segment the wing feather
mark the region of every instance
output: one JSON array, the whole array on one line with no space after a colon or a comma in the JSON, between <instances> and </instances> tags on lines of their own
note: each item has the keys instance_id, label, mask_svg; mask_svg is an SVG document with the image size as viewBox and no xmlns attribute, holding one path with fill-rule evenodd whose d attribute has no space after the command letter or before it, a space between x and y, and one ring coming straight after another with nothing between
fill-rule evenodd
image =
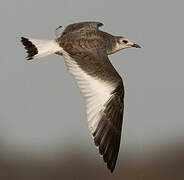
<instances>
[{"instance_id":1,"label":"wing feather","mask_svg":"<svg viewBox=\"0 0 184 180\"><path fill-rule=\"evenodd\" d=\"M55 36L56 34L56 39L62 36L63 33L65 28L61 26L60 25L57 29L56 27Z\"/></svg>"},{"instance_id":2,"label":"wing feather","mask_svg":"<svg viewBox=\"0 0 184 180\"><path fill-rule=\"evenodd\" d=\"M67 26L64 30L63 34L71 33L72 31L72 33L85 31L88 30L94 30L92 29L96 30L101 26L103 26L103 24L99 22L92 22L88 21L90 22L84 22L74 23Z\"/></svg>"},{"instance_id":3,"label":"wing feather","mask_svg":"<svg viewBox=\"0 0 184 180\"><path fill-rule=\"evenodd\" d=\"M112 65L104 51L100 49L96 50L91 51L83 51L79 53L77 51L73 52L63 52L68 70L72 73L81 91L84 95L86 102L88 123L89 129L94 138L95 145L99 147L99 152L103 157L104 161L107 163L107 167L113 172L115 167L118 155L120 145L121 133L123 114L124 103L123 102L124 92L123 83L121 78Z\"/></svg>"}]
</instances>

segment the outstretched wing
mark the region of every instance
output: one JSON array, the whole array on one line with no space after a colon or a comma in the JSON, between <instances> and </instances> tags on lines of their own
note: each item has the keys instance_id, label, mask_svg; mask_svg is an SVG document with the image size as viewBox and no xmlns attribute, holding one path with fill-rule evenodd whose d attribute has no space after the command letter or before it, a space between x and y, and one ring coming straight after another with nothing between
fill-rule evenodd
<instances>
[{"instance_id":1,"label":"outstretched wing","mask_svg":"<svg viewBox=\"0 0 184 180\"><path fill-rule=\"evenodd\" d=\"M123 83L121 78L112 65L109 60L103 48L93 48L89 50L85 49L79 51L75 49L68 50L63 53L68 70L72 73L75 78L78 85L81 91L84 95L86 101L87 111L87 115L89 128L94 138L95 145L99 147L99 151L111 172L114 170L116 163L118 155L120 143L123 114L124 105L123 101L124 93Z\"/></svg>"},{"instance_id":2,"label":"outstretched wing","mask_svg":"<svg viewBox=\"0 0 184 180\"><path fill-rule=\"evenodd\" d=\"M103 24L99 22L79 22L81 23L76 23L68 25L64 30L63 34L66 34L72 32L81 32L87 30L94 30L92 29L96 30L101 26L103 26Z\"/></svg>"},{"instance_id":3,"label":"outstretched wing","mask_svg":"<svg viewBox=\"0 0 184 180\"><path fill-rule=\"evenodd\" d=\"M70 33L74 33L86 31L91 30L99 30L97 29L101 26L103 26L103 24L99 22L81 22L79 23L74 23L69 25L65 28L61 26L58 27L58 29L57 27L55 32L56 38L56 39L61 37L63 35Z\"/></svg>"}]
</instances>

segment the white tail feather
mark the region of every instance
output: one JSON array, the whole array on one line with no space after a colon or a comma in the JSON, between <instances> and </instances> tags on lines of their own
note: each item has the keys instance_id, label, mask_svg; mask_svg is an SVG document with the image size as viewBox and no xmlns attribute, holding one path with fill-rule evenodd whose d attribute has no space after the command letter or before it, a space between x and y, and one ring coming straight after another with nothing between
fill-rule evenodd
<instances>
[{"instance_id":1,"label":"white tail feather","mask_svg":"<svg viewBox=\"0 0 184 180\"><path fill-rule=\"evenodd\" d=\"M21 40L26 49L28 54L27 59L28 57L28 61L29 59L38 58L44 57L55 53L61 51L62 49L59 45L55 40L42 40L38 39L26 38L22 37Z\"/></svg>"}]
</instances>

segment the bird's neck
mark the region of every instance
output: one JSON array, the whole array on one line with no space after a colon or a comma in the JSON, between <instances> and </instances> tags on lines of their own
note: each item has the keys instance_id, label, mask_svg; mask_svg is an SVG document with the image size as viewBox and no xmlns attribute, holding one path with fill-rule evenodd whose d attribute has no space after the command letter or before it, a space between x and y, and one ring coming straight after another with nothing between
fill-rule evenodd
<instances>
[{"instance_id":1,"label":"bird's neck","mask_svg":"<svg viewBox=\"0 0 184 180\"><path fill-rule=\"evenodd\" d=\"M119 44L117 39L116 36L113 36L109 34L109 36L107 36L106 41L106 46L107 54L109 55L114 53L120 50Z\"/></svg>"}]
</instances>

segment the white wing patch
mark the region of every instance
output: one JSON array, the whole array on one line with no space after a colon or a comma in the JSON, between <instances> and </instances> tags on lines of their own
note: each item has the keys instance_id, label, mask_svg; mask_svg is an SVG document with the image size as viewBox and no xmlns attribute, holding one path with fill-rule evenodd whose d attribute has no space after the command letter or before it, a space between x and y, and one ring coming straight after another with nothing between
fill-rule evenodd
<instances>
[{"instance_id":1,"label":"white wing patch","mask_svg":"<svg viewBox=\"0 0 184 180\"><path fill-rule=\"evenodd\" d=\"M108 83L101 80L93 77L84 72L72 58L64 51L63 54L64 55L66 64L69 72L71 72L75 78L78 85L86 100L87 114L88 123L89 129L91 133L94 133L101 118L102 113L104 109L104 104L108 101L111 96L112 89L114 88L113 85L109 84Z\"/></svg>"}]
</instances>

